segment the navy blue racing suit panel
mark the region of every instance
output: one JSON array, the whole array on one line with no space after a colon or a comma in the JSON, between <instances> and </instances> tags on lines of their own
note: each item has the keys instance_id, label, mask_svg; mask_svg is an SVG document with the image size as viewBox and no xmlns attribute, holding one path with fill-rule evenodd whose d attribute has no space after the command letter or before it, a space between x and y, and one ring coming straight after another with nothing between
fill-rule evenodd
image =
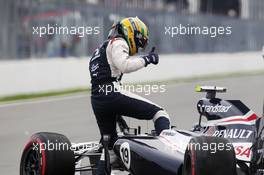
<instances>
[{"instance_id":1,"label":"navy blue racing suit panel","mask_svg":"<svg viewBox=\"0 0 264 175\"><path fill-rule=\"evenodd\" d=\"M151 120L158 111L163 110L162 108L136 95L129 96L120 92L114 92L114 91L106 95L106 94L102 93L94 94L91 97L91 101L93 109L100 131L101 135L107 134L114 138L117 136L116 131L116 116L120 115L135 118L141 120Z\"/></svg>"}]
</instances>

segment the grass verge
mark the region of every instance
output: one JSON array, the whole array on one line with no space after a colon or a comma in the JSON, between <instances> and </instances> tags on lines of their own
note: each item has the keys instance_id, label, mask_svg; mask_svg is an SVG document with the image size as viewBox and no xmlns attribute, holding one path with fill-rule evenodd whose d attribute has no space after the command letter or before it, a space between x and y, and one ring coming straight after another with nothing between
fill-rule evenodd
<instances>
[{"instance_id":1,"label":"grass verge","mask_svg":"<svg viewBox=\"0 0 264 175\"><path fill-rule=\"evenodd\" d=\"M0 97L0 103L5 102L15 101L20 100L25 100L39 98L47 97L58 96L67 95L72 94L85 92L89 92L91 90L88 88L77 88L75 89L70 89L59 91L42 92L38 93L22 94L12 95L8 96Z\"/></svg>"},{"instance_id":2,"label":"grass verge","mask_svg":"<svg viewBox=\"0 0 264 175\"><path fill-rule=\"evenodd\" d=\"M197 76L182 78L171 79L162 81L140 82L131 84L169 84L184 83L201 81L222 79L227 78L238 77L247 76L251 76L264 75L264 69L263 71L245 72L238 72L230 73L216 74L200 76ZM68 95L73 94L79 93L90 92L90 88L78 88L74 89L71 89L58 91L42 92L38 93L22 94L12 95L8 96L0 97L0 103L9 102L20 100L24 100L40 98L56 96Z\"/></svg>"}]
</instances>

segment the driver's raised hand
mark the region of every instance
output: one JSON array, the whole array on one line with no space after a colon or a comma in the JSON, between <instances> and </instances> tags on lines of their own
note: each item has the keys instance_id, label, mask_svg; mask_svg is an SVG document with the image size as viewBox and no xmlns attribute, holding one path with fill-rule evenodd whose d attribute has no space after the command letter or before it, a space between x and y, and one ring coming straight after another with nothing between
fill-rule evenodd
<instances>
[{"instance_id":1,"label":"driver's raised hand","mask_svg":"<svg viewBox=\"0 0 264 175\"><path fill-rule=\"evenodd\" d=\"M148 64L152 64L157 65L159 62L159 56L156 52L155 54L155 47L152 47L152 48L148 55L142 56L142 57L145 61L145 68Z\"/></svg>"}]
</instances>

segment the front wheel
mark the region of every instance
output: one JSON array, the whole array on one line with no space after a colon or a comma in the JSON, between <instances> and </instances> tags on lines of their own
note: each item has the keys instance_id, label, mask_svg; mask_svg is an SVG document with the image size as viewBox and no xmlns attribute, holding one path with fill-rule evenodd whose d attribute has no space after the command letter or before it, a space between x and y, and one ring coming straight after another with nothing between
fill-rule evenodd
<instances>
[{"instance_id":1,"label":"front wheel","mask_svg":"<svg viewBox=\"0 0 264 175\"><path fill-rule=\"evenodd\" d=\"M71 144L67 137L63 135L55 133L40 132L32 135L29 141L24 148L20 164L20 175L74 175L75 169L75 160L73 151L71 149Z\"/></svg>"},{"instance_id":2,"label":"front wheel","mask_svg":"<svg viewBox=\"0 0 264 175\"><path fill-rule=\"evenodd\" d=\"M202 136L200 137L196 137L191 139L186 150L184 158L183 175L237 175L236 170L236 158L234 149L231 143L227 140L223 138Z\"/></svg>"}]
</instances>

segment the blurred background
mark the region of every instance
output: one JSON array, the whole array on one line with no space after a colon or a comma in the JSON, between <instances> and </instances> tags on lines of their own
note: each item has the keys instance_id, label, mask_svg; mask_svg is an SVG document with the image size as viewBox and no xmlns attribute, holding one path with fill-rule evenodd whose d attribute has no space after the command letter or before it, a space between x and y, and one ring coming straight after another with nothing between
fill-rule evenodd
<instances>
[{"instance_id":1,"label":"blurred background","mask_svg":"<svg viewBox=\"0 0 264 175\"><path fill-rule=\"evenodd\" d=\"M57 57L76 57L89 56L92 52L106 37L109 29L114 22L123 17L132 16L139 16L150 28L150 38L151 45L156 45L159 49L159 53L186 53L219 52L259 51L264 43L264 0L150 0L7 0L0 0L0 14L1 18L0 33L0 59L17 59ZM173 38L164 34L165 31L164 26L177 26L180 24L184 25L205 26L232 26L232 35L216 37L217 38L206 37L202 35L179 35ZM33 35L33 27L42 26L48 25L55 26L90 26L92 27L99 26L100 35L87 35L83 37L76 35L47 35L40 37L37 35Z\"/></svg>"},{"instance_id":2,"label":"blurred background","mask_svg":"<svg viewBox=\"0 0 264 175\"><path fill-rule=\"evenodd\" d=\"M76 143L85 141L98 140L99 132L90 103L90 79L88 67L89 57L92 53L106 38L109 30L114 22L128 16L137 16L149 26L150 32L150 46L156 46L161 59L158 66L151 65L132 74L124 75L124 83L158 83L166 85L166 93L139 94L164 107L171 116L172 123L180 128L190 128L198 119L196 104L199 99L204 97L204 93L196 94L193 89L197 85L214 85L228 88L228 94L219 94L220 98L241 100L260 116L262 114L264 91L264 63L260 52L264 42L264 0L0 0L0 141L0 175L17 175L19 170L19 164L24 145L32 134L41 131L45 131L62 133L69 137L71 141ZM172 37L166 33L166 28L178 27L179 25L188 26L224 27L231 26L232 34L213 37L206 35L176 35ZM47 27L47 25L55 27L98 27L99 34L85 35L81 37L77 34L51 34L40 36L34 33L34 29L41 27ZM129 121L129 125L134 128L141 124L143 129L149 131L153 127L152 122L145 122L134 120ZM56 97L51 96L61 95Z\"/></svg>"}]
</instances>

